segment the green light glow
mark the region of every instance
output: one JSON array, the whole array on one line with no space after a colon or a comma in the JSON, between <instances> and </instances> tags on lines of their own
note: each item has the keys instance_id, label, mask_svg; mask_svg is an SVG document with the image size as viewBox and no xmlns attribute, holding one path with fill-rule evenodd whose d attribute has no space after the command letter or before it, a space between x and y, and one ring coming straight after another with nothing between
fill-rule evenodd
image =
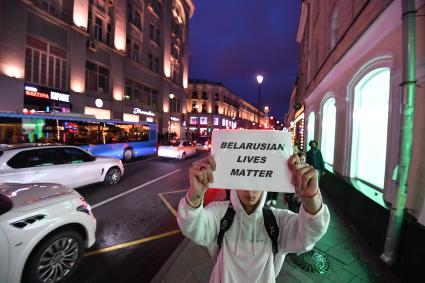
<instances>
[{"instance_id":1,"label":"green light glow","mask_svg":"<svg viewBox=\"0 0 425 283\"><path fill-rule=\"evenodd\" d=\"M379 68L368 73L363 78L356 86L354 90L353 125L351 163L351 176L368 182L382 189L384 187L387 141L388 114L389 108L390 74L389 68Z\"/></svg>"},{"instance_id":2,"label":"green light glow","mask_svg":"<svg viewBox=\"0 0 425 283\"><path fill-rule=\"evenodd\" d=\"M323 108L322 128L321 145L321 149L323 156L323 161L333 166L334 156L335 137L336 117L336 103L334 98L330 98L324 103Z\"/></svg>"}]
</instances>

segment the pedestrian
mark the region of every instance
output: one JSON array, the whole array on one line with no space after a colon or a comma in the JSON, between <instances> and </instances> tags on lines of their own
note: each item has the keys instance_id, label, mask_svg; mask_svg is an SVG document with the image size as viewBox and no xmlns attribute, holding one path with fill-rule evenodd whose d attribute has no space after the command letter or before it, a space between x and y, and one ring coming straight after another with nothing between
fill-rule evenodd
<instances>
[{"instance_id":1,"label":"pedestrian","mask_svg":"<svg viewBox=\"0 0 425 283\"><path fill-rule=\"evenodd\" d=\"M312 249L315 244L326 232L330 218L327 206L323 204L318 184L318 178L316 170L306 164L300 164L298 156L294 155L287 162L293 174L296 191L302 198L303 205L298 214L282 209L273 208L263 209L267 193L260 191L231 190L231 200L214 202L203 208L203 197L208 188L209 183L213 182L216 165L212 155L206 160L195 162L189 170L190 187L186 196L180 200L177 217L178 224L184 235L199 245L208 247L211 256L216 260L210 279L210 283L227 282L274 282L282 267L286 253L301 253ZM233 209L234 220L224 236L221 231L221 227L227 224L222 220L230 210L230 203ZM267 228L264 223L271 217L265 211L270 211L276 225Z\"/></svg>"},{"instance_id":2,"label":"pedestrian","mask_svg":"<svg viewBox=\"0 0 425 283\"><path fill-rule=\"evenodd\" d=\"M320 176L324 175L324 164L322 154L320 150L318 148L318 144L316 140L312 140L309 142L310 150L307 151L306 158L306 163L312 166L317 170L318 170L319 180Z\"/></svg>"}]
</instances>

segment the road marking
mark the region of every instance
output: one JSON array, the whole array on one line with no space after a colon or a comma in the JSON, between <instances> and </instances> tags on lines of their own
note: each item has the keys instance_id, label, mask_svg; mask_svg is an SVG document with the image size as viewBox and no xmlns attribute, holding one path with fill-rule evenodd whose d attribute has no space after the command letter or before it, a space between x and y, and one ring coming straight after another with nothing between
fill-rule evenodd
<instances>
[{"instance_id":1,"label":"road marking","mask_svg":"<svg viewBox=\"0 0 425 283\"><path fill-rule=\"evenodd\" d=\"M104 248L97 250L85 253L84 256L90 256L103 253L128 247L140 244L158 239L170 236L182 232L178 229L176 230L172 230L172 231L157 235L152 236L145 238L133 241Z\"/></svg>"},{"instance_id":2,"label":"road marking","mask_svg":"<svg viewBox=\"0 0 425 283\"><path fill-rule=\"evenodd\" d=\"M172 191L160 193L158 195L164 203L174 216L177 216L177 214L174 208L173 207L164 196L165 194L169 194L183 192L188 191L188 189L182 189L184 190Z\"/></svg>"},{"instance_id":3,"label":"road marking","mask_svg":"<svg viewBox=\"0 0 425 283\"><path fill-rule=\"evenodd\" d=\"M114 200L124 196L133 192L149 185L155 182L165 178L181 171L181 169L176 169L178 170L175 170L162 176L147 182L143 184L131 189L127 191L105 200L95 204L90 207L93 209L108 203Z\"/></svg>"},{"instance_id":4,"label":"road marking","mask_svg":"<svg viewBox=\"0 0 425 283\"><path fill-rule=\"evenodd\" d=\"M128 166L144 162L157 159L160 157L155 157L147 159L134 162L130 163L125 163L124 166Z\"/></svg>"},{"instance_id":5,"label":"road marking","mask_svg":"<svg viewBox=\"0 0 425 283\"><path fill-rule=\"evenodd\" d=\"M188 189L183 189L181 190L172 191L164 192L159 193L163 195L168 194L178 193L181 192L188 191Z\"/></svg>"}]
</instances>

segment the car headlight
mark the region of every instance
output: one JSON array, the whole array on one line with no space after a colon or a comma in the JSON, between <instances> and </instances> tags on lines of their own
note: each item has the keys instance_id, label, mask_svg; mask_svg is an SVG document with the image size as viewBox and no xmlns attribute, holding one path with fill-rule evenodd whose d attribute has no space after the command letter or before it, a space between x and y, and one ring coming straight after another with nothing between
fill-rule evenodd
<instances>
[{"instance_id":1,"label":"car headlight","mask_svg":"<svg viewBox=\"0 0 425 283\"><path fill-rule=\"evenodd\" d=\"M82 204L79 206L78 206L76 210L82 212L86 213L90 215L91 213L91 206L84 200L85 199L81 197L80 200L81 198Z\"/></svg>"}]
</instances>

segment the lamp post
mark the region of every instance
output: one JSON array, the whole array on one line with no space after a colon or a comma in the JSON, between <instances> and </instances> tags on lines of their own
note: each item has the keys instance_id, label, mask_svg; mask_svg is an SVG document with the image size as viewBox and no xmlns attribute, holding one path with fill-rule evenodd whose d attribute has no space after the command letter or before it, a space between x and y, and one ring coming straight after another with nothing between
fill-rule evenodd
<instances>
[{"instance_id":1,"label":"lamp post","mask_svg":"<svg viewBox=\"0 0 425 283\"><path fill-rule=\"evenodd\" d=\"M170 93L169 96L170 100L169 101L169 137L167 137L167 140L170 136L171 138L171 129L172 131L171 122L172 122L171 119L172 106L171 104L173 103L171 103L175 96L173 93Z\"/></svg>"},{"instance_id":2,"label":"lamp post","mask_svg":"<svg viewBox=\"0 0 425 283\"><path fill-rule=\"evenodd\" d=\"M267 128L268 130L269 126L269 119L268 115L269 111L269 107L267 106L264 107L265 117L265 125L264 123L265 128Z\"/></svg>"},{"instance_id":3,"label":"lamp post","mask_svg":"<svg viewBox=\"0 0 425 283\"><path fill-rule=\"evenodd\" d=\"M263 81L264 77L261 75L257 75L256 80L257 78L258 86L259 86L258 95L257 114L257 124L260 125L260 101L261 89L261 85Z\"/></svg>"}]
</instances>

